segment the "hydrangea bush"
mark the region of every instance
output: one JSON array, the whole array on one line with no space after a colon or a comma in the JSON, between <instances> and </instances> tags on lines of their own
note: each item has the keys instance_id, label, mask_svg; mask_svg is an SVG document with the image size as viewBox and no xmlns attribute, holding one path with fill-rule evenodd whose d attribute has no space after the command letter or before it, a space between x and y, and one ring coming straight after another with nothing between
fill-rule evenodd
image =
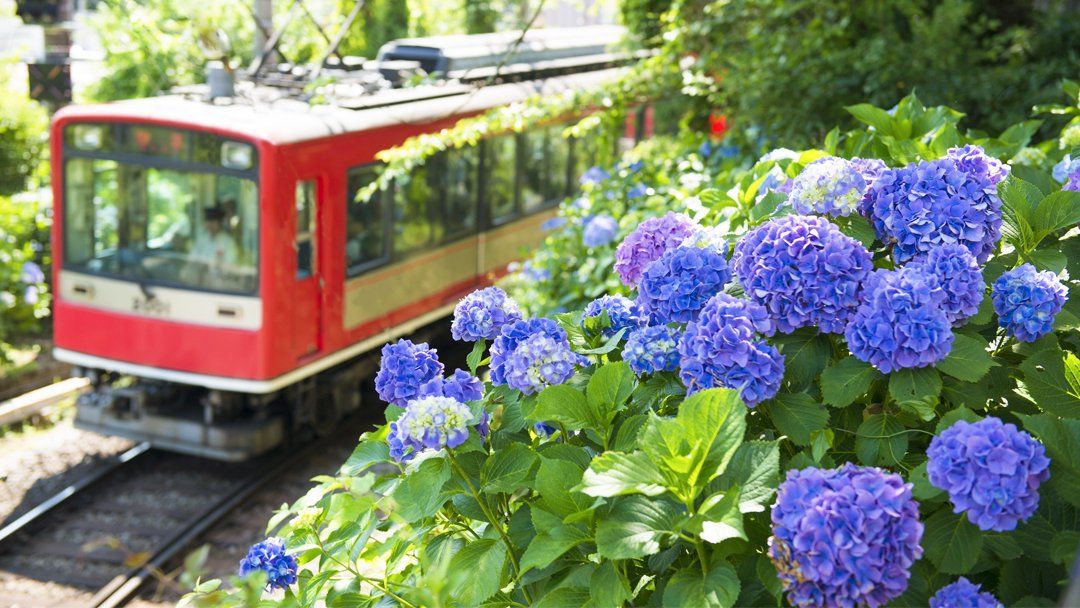
<instances>
[{"instance_id":1,"label":"hydrangea bush","mask_svg":"<svg viewBox=\"0 0 1080 608\"><path fill-rule=\"evenodd\" d=\"M873 129L830 134L819 151L778 150L695 195L704 212L685 215L643 200L637 211L619 213L619 237L598 254L609 290L561 291L543 314L510 296L481 292L465 298L451 323L455 336L473 344L467 367L448 376L436 350L403 340L385 348L376 380L389 424L365 435L337 476L322 477L307 495L278 513L268 526L297 562L296 582L277 592L282 605L371 606L1051 606L1060 597L1080 539L1080 294L1080 194L1062 188L1047 167L1008 162L1029 144L1032 130L961 137L954 110L924 107L912 95L891 112L865 105L850 108ZM208 580L186 601L235 607L275 577L270 566L235 582L241 589L229 593ZM648 169L623 166L591 172L585 192L603 191L620 172L637 181ZM579 244L582 230L572 201L562 211ZM531 260L557 276L562 270L541 251ZM825 166L860 174L835 181Z\"/></svg>"}]
</instances>

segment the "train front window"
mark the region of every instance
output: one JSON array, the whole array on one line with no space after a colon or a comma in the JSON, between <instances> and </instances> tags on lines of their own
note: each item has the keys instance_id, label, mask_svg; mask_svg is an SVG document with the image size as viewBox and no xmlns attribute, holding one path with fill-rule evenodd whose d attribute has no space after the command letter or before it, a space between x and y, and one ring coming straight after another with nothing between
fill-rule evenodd
<instances>
[{"instance_id":1,"label":"train front window","mask_svg":"<svg viewBox=\"0 0 1080 608\"><path fill-rule=\"evenodd\" d=\"M255 293L257 284L258 232L258 190L254 180L229 169L224 155L212 157L226 168L219 171L205 163L208 145L220 150L222 141L211 136L183 131L155 129L149 139L133 128L134 135L117 137L116 142L146 145L145 155L134 154L129 148L114 152L102 143L100 152L85 153L85 148L71 146L65 163L64 250L65 268L153 285L163 285L233 293ZM243 154L224 150L233 163L244 162ZM108 135L121 127L102 127Z\"/></svg>"}]
</instances>

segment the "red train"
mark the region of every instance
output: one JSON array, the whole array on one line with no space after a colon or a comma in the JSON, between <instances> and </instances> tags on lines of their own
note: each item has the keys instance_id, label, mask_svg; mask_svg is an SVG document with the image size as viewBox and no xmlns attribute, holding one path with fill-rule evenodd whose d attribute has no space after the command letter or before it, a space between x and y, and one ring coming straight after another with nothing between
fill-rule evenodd
<instances>
[{"instance_id":1,"label":"red train","mask_svg":"<svg viewBox=\"0 0 1080 608\"><path fill-rule=\"evenodd\" d=\"M242 83L233 97L208 99L204 88L169 96L63 109L53 122L55 356L96 379L96 390L79 399L76 425L148 441L165 448L235 461L268 450L299 426L325 426L356 405L369 351L448 314L459 297L498 276L514 258L543 238L539 226L572 188L591 156L586 144L560 138L561 124L490 138L473 147L441 153L368 202L356 201L356 193L376 178L375 154L414 135L436 131L486 109L572 88L596 86L613 78L630 57L605 49L621 34L615 27L531 31L513 62L498 68L501 83L477 89L467 81L492 75L516 33L396 41L383 49L383 67L417 66L442 75L443 82L417 87L371 86L372 70L343 75L331 93L342 92L333 105L314 105L276 87Z\"/></svg>"}]
</instances>

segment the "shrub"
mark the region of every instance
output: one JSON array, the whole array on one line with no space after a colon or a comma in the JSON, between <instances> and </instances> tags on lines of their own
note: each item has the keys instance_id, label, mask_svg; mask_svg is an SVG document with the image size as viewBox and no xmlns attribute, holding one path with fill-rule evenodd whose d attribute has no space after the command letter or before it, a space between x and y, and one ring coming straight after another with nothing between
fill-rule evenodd
<instances>
[{"instance_id":1,"label":"shrub","mask_svg":"<svg viewBox=\"0 0 1080 608\"><path fill-rule=\"evenodd\" d=\"M41 105L29 99L8 82L8 74L18 73L10 61L0 57L0 91L4 97L4 102L0 109L0 196L10 196L35 185L45 175L48 151L48 115Z\"/></svg>"},{"instance_id":2,"label":"shrub","mask_svg":"<svg viewBox=\"0 0 1080 608\"><path fill-rule=\"evenodd\" d=\"M13 198L0 196L0 364L8 362L9 342L37 333L42 329L41 320L49 314L49 295L47 275L49 269L48 240L48 220L44 206L34 195L26 194Z\"/></svg>"}]
</instances>

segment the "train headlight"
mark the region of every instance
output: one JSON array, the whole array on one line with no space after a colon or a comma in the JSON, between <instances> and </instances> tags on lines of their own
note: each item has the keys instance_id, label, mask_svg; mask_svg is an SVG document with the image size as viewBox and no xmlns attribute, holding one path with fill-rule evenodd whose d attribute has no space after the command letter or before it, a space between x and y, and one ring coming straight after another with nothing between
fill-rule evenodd
<instances>
[{"instance_id":1,"label":"train headlight","mask_svg":"<svg viewBox=\"0 0 1080 608\"><path fill-rule=\"evenodd\" d=\"M241 142L228 141L221 144L221 164L227 168L241 170L246 170L252 168L254 153L252 146Z\"/></svg>"},{"instance_id":2,"label":"train headlight","mask_svg":"<svg viewBox=\"0 0 1080 608\"><path fill-rule=\"evenodd\" d=\"M75 148L89 151L101 149L106 138L105 127L102 125L84 125L72 125L72 142Z\"/></svg>"}]
</instances>

